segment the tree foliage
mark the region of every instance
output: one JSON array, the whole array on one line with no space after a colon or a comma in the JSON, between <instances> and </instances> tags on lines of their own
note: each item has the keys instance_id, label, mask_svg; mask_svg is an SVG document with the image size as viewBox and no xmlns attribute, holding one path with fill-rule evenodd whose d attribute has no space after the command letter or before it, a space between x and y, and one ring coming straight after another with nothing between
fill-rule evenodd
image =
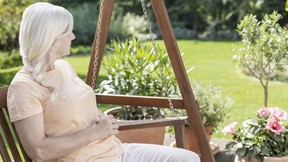
<instances>
[{"instance_id":1,"label":"tree foliage","mask_svg":"<svg viewBox=\"0 0 288 162\"><path fill-rule=\"evenodd\" d=\"M195 34L191 34L196 37L201 35L207 38L237 38L237 34L235 30L240 20L248 13L256 15L258 18L262 18L264 13L270 13L276 9L283 17L287 17L287 14L285 10L285 5L286 1L276 0L188 0L164 0L166 6L169 14L170 19L174 28L178 27L180 31L193 30ZM18 35L19 25L21 18L21 14L26 7L37 0L1 0L0 3L0 50L10 50L18 47ZM101 1L91 0L43 0L75 11L74 16L80 18L85 15L85 24L85 28L82 24L84 32L80 34L82 37L88 33L86 43L94 36L95 29L95 23L97 20L98 9ZM117 0L114 6L114 17L116 18L120 15L125 15L129 12L138 15L143 15L141 4L139 0L124 0L126 1ZM151 4L149 0L145 0L146 5L149 10L148 13L153 25L153 31L157 31L158 27L155 19L153 15ZM91 12L90 7L83 8L83 3L93 4L96 9ZM283 26L286 24L287 20L283 19L278 22ZM78 9L89 9L89 11L80 10ZM114 32L118 34L122 32ZM83 42L76 42L80 44Z\"/></svg>"},{"instance_id":2,"label":"tree foliage","mask_svg":"<svg viewBox=\"0 0 288 162\"><path fill-rule=\"evenodd\" d=\"M284 65L287 63L288 53L288 43L287 45L288 37L287 38L288 33L287 29L282 27L277 23L281 18L282 16L275 11L271 15L265 14L263 19L261 21L257 20L256 15L250 14L244 17L244 18L238 25L237 29L242 38L243 45L244 46L236 50L237 54L234 58L238 62L240 66L244 67L248 72L251 75L259 80L264 90L264 106L267 107L268 101L268 86L269 80L274 73L278 70L282 70Z\"/></svg>"},{"instance_id":3,"label":"tree foliage","mask_svg":"<svg viewBox=\"0 0 288 162\"><path fill-rule=\"evenodd\" d=\"M1 7L0 14L0 50L10 50L17 47L18 45L18 39L19 27L21 19L21 16L25 8L29 5L36 1L37 0L1 0L0 3L0 9Z\"/></svg>"}]
</instances>

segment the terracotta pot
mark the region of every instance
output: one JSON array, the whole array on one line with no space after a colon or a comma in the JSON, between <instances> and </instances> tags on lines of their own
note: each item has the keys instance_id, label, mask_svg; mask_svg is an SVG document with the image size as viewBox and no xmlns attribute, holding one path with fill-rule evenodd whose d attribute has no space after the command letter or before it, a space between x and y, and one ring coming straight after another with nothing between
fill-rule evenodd
<instances>
[{"instance_id":1,"label":"terracotta pot","mask_svg":"<svg viewBox=\"0 0 288 162\"><path fill-rule=\"evenodd\" d=\"M191 128L187 127L186 126L185 131L186 145L187 149L191 150L199 154L200 154L200 150L195 137L193 132ZM207 140L209 143L212 137L212 127L205 127L205 131L204 132Z\"/></svg>"},{"instance_id":2,"label":"terracotta pot","mask_svg":"<svg viewBox=\"0 0 288 162\"><path fill-rule=\"evenodd\" d=\"M124 143L141 143L158 144L163 145L165 133L165 127L154 127L150 128L145 128L126 130L121 131L115 136L119 139ZM121 110L120 109L119 107L115 107L117 108L108 109L108 110L103 113L106 114L110 114L114 115ZM130 122L132 121L126 120L119 120L119 122Z\"/></svg>"},{"instance_id":3,"label":"terracotta pot","mask_svg":"<svg viewBox=\"0 0 288 162\"><path fill-rule=\"evenodd\" d=\"M198 145L195 137L193 132L191 128L187 127L185 129L185 133L186 147L187 149L195 152L199 154L200 154L200 149ZM211 141L213 131L212 127L205 127L205 131L204 132L207 140L210 144L210 145L212 152L214 155L218 153L219 151L219 146L211 146L216 144L212 144ZM176 147L176 143L175 142L170 145L171 146Z\"/></svg>"},{"instance_id":4,"label":"terracotta pot","mask_svg":"<svg viewBox=\"0 0 288 162\"><path fill-rule=\"evenodd\" d=\"M115 136L122 141L124 143L143 143L156 144L163 145L165 133L165 127L155 127L151 128L146 128L129 130L121 131Z\"/></svg>"},{"instance_id":5,"label":"terracotta pot","mask_svg":"<svg viewBox=\"0 0 288 162\"><path fill-rule=\"evenodd\" d=\"M288 162L288 156L284 156L286 157L264 157L264 161L262 162ZM244 158L238 161L241 162L259 162L254 158L249 161L248 158Z\"/></svg>"}]
</instances>

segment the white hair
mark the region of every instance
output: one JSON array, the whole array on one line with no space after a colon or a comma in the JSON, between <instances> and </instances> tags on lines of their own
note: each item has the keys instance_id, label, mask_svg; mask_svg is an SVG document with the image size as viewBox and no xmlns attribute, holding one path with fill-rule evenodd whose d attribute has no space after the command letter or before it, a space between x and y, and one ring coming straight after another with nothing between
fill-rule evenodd
<instances>
[{"instance_id":1,"label":"white hair","mask_svg":"<svg viewBox=\"0 0 288 162\"><path fill-rule=\"evenodd\" d=\"M20 26L19 42L20 48L20 54L22 57L22 61L26 69L31 72L33 76L38 83L53 89L53 86L45 85L42 84L42 79L46 72L49 65L54 64L55 59L54 59L59 42L59 37L72 31L73 27L73 18L70 12L65 9L65 8L58 6L45 2L38 2L29 6L24 12L22 16L22 20Z\"/></svg>"}]
</instances>

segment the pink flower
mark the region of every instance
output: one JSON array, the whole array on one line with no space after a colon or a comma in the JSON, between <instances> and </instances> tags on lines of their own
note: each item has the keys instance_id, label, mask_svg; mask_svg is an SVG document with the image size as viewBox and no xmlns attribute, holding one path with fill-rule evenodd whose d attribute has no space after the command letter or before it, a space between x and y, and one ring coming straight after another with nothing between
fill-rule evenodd
<instances>
[{"instance_id":1,"label":"pink flower","mask_svg":"<svg viewBox=\"0 0 288 162\"><path fill-rule=\"evenodd\" d=\"M257 111L258 116L262 117L263 116L269 116L270 114L270 109L265 107L262 108Z\"/></svg>"},{"instance_id":2,"label":"pink flower","mask_svg":"<svg viewBox=\"0 0 288 162\"><path fill-rule=\"evenodd\" d=\"M224 135L231 134L235 134L235 128L237 124L237 122L232 122L232 123L225 127L224 128L222 131L222 132Z\"/></svg>"},{"instance_id":3,"label":"pink flower","mask_svg":"<svg viewBox=\"0 0 288 162\"><path fill-rule=\"evenodd\" d=\"M283 131L284 131L285 128L278 122L279 121L273 118L271 118L267 121L266 128L267 129L275 133L275 134L279 134Z\"/></svg>"},{"instance_id":4,"label":"pink flower","mask_svg":"<svg viewBox=\"0 0 288 162\"><path fill-rule=\"evenodd\" d=\"M283 120L287 118L287 113L283 110L277 107L273 108L271 108L270 111L271 117L272 115L275 119L279 120Z\"/></svg>"}]
</instances>

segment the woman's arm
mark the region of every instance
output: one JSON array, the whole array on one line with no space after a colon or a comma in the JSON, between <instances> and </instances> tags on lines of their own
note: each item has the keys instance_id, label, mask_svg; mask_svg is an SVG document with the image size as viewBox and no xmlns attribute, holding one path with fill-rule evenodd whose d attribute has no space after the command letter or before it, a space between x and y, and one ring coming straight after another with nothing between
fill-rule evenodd
<instances>
[{"instance_id":1,"label":"woman's arm","mask_svg":"<svg viewBox=\"0 0 288 162\"><path fill-rule=\"evenodd\" d=\"M84 146L95 140L104 138L118 133L118 127L117 120L112 117L114 116L109 115L102 118L94 124L87 128L75 133L69 135L56 137L45 137L44 131L43 114L39 113L30 117L15 122L15 126L21 142L23 146L25 151L31 159L37 162L42 161L50 160L59 158L64 156L79 148Z\"/></svg>"}]
</instances>

